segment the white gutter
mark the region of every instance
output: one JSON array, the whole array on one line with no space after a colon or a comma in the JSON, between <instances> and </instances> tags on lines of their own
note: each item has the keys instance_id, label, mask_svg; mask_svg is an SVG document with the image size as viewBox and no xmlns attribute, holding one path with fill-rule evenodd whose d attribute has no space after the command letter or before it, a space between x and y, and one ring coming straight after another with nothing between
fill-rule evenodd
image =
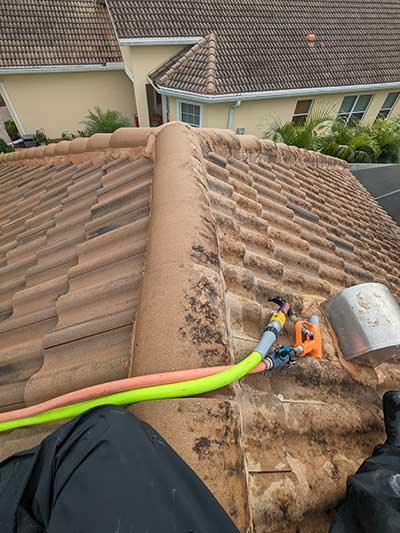
<instances>
[{"instance_id":1,"label":"white gutter","mask_svg":"<svg viewBox=\"0 0 400 533\"><path fill-rule=\"evenodd\" d=\"M20 119L18 114L2 81L0 81L0 93L3 99L6 104L8 110L14 121L21 136L25 134L26 132Z\"/></svg>"},{"instance_id":2,"label":"white gutter","mask_svg":"<svg viewBox=\"0 0 400 533\"><path fill-rule=\"evenodd\" d=\"M52 73L75 72L107 71L125 70L125 66L123 62L115 62L115 63L81 65L52 65L40 66L16 67L0 68L0 74L17 74Z\"/></svg>"},{"instance_id":3,"label":"white gutter","mask_svg":"<svg viewBox=\"0 0 400 533\"><path fill-rule=\"evenodd\" d=\"M400 89L400 82L395 82L378 84L360 85L323 87L283 90L231 93L220 95L206 95L158 86L149 77L149 81L158 93L178 98L188 99L203 103L214 103L231 102L237 100L253 100L309 96L325 94L357 92L356 93L380 90Z\"/></svg>"},{"instance_id":4,"label":"white gutter","mask_svg":"<svg viewBox=\"0 0 400 533\"><path fill-rule=\"evenodd\" d=\"M194 36L192 37L171 37L149 38L133 38L119 39L120 46L146 46L169 45L184 45L195 44L199 42L203 37Z\"/></svg>"}]
</instances>

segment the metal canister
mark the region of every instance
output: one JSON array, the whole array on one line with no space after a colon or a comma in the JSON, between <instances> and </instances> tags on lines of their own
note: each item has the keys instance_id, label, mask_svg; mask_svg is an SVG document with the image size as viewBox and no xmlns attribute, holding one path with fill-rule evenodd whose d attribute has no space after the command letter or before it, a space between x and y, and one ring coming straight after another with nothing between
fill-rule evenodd
<instances>
[{"instance_id":1,"label":"metal canister","mask_svg":"<svg viewBox=\"0 0 400 533\"><path fill-rule=\"evenodd\" d=\"M322 306L335 332L345 359L357 363L375 367L393 357L400 354L400 307L393 295L385 285L377 283L366 283L345 289L333 297L325 301Z\"/></svg>"}]
</instances>

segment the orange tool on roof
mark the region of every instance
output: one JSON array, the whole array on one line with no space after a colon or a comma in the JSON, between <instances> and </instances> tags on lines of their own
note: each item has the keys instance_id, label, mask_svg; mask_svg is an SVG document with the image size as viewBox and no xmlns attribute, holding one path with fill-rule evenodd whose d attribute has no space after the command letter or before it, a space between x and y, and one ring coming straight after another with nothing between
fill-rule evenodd
<instances>
[{"instance_id":1,"label":"orange tool on roof","mask_svg":"<svg viewBox=\"0 0 400 533\"><path fill-rule=\"evenodd\" d=\"M305 320L301 320L296 323L295 330L295 338L296 336L295 344L298 357L303 357L307 355L310 355L318 359L322 358L322 339L319 318L315 316L312 316L309 321Z\"/></svg>"}]
</instances>

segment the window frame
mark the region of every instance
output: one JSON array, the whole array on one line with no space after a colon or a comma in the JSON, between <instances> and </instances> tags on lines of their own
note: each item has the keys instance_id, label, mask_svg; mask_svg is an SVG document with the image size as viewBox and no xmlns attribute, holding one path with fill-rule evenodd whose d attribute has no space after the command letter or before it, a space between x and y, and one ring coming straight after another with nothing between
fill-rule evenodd
<instances>
[{"instance_id":1,"label":"window frame","mask_svg":"<svg viewBox=\"0 0 400 533\"><path fill-rule=\"evenodd\" d=\"M362 119L357 119L357 117L354 117L355 120L363 121L367 113L374 98L375 94L361 93L363 94L352 95L348 95L343 97L339 111L337 116L344 119L348 125L353 117L353 114L360 114L362 111L354 111L358 103L359 99L365 96L370 96L370 98L361 118ZM344 100L349 97L356 97L354 102L349 112L347 113L341 113L340 111L343 105Z\"/></svg>"},{"instance_id":2,"label":"window frame","mask_svg":"<svg viewBox=\"0 0 400 533\"><path fill-rule=\"evenodd\" d=\"M177 99L177 120L183 122L182 117L182 104L192 105L195 106L199 107L200 111L199 121L199 125L194 125L190 123L186 122L183 123L190 125L192 127L200 128L203 124L203 104L200 103L187 100L183 100L179 99L178 101Z\"/></svg>"},{"instance_id":3,"label":"window frame","mask_svg":"<svg viewBox=\"0 0 400 533\"><path fill-rule=\"evenodd\" d=\"M314 99L310 98L305 98L301 99L301 98L296 101L296 103L295 108L292 117L292 123L297 125L302 122L297 122L293 119L303 117L307 120L307 118L311 112L314 105ZM302 113L296 113L296 109L299 103L304 101L311 101L310 106L308 111L306 114Z\"/></svg>"},{"instance_id":4,"label":"window frame","mask_svg":"<svg viewBox=\"0 0 400 533\"><path fill-rule=\"evenodd\" d=\"M386 96L381 108L377 116L377 118L388 118L391 114L396 105L398 104L400 96L400 92L399 91L395 91L393 92L388 92ZM384 105L389 96L393 94L397 94L397 96L394 102L390 108L384 107ZM382 113L387 111L387 115L382 116Z\"/></svg>"}]
</instances>

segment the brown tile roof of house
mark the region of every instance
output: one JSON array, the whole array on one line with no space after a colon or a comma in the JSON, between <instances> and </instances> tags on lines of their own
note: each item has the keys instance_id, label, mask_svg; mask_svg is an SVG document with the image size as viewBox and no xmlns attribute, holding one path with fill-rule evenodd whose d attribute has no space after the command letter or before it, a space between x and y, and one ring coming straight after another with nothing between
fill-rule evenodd
<instances>
[{"instance_id":1,"label":"brown tile roof of house","mask_svg":"<svg viewBox=\"0 0 400 533\"><path fill-rule=\"evenodd\" d=\"M400 79L400 44L397 37L400 31L400 0L339 0L319 2L304 0L243 1L239 0L155 0L150 3L145 0L107 0L119 38L180 37L205 37L214 31L217 38L217 58L215 72L217 83L217 94L317 87L342 86L396 82ZM176 87L206 94L202 68L198 73L194 68L189 76L186 67L181 74L175 73ZM312 47L306 37L311 33L318 37Z\"/></svg>"},{"instance_id":2,"label":"brown tile roof of house","mask_svg":"<svg viewBox=\"0 0 400 533\"><path fill-rule=\"evenodd\" d=\"M150 76L157 85L199 93L214 94L219 90L218 80L216 76L217 56L217 49L216 36L212 33L204 38L192 47L185 48L175 56L152 72Z\"/></svg>"},{"instance_id":3,"label":"brown tile roof of house","mask_svg":"<svg viewBox=\"0 0 400 533\"><path fill-rule=\"evenodd\" d=\"M123 60L111 21L106 6L97 0L42 0L28 1L1 0L0 5L0 68L64 65L93 65L119 62Z\"/></svg>"},{"instance_id":4,"label":"brown tile roof of house","mask_svg":"<svg viewBox=\"0 0 400 533\"><path fill-rule=\"evenodd\" d=\"M293 304L297 319L318 312L321 302L344 287L371 280L382 281L400 298L400 229L350 173L346 163L325 156L222 130L197 130L176 122L154 130L132 129L0 156L1 275L0 370L0 406L23 405L69 390L122 376L228 363L245 355L253 348L272 309L266 300L281 292ZM399 363L388 362L373 370L344 362L332 332L322 314L324 360L305 359L291 369L247 378L229 388L204 397L145 403L131 409L158 429L211 488L243 532L251 520L256 531L281 532L301 530L317 533L327 530L327 522L344 493L347 477L382 437L380 396L400 380ZM0 456L35 444L55 426L41 426L0 434ZM280 342L292 342L294 322L290 321Z\"/></svg>"},{"instance_id":5,"label":"brown tile roof of house","mask_svg":"<svg viewBox=\"0 0 400 533\"><path fill-rule=\"evenodd\" d=\"M130 162L120 149L119 134L98 136L12 154L16 157L28 154L38 156L29 166L11 162L1 165L0 174L0 358L3 377L0 387L0 406L19 405L70 390L88 383L120 378L127 374L129 365L132 327L135 317L145 251L149 208L149 190L152 173L152 160L141 156ZM108 162L103 154L91 154L91 150L108 145L117 146L109 149L113 156ZM145 133L137 132L138 142L146 142ZM67 161L62 155L65 149L72 154Z\"/></svg>"}]
</instances>

